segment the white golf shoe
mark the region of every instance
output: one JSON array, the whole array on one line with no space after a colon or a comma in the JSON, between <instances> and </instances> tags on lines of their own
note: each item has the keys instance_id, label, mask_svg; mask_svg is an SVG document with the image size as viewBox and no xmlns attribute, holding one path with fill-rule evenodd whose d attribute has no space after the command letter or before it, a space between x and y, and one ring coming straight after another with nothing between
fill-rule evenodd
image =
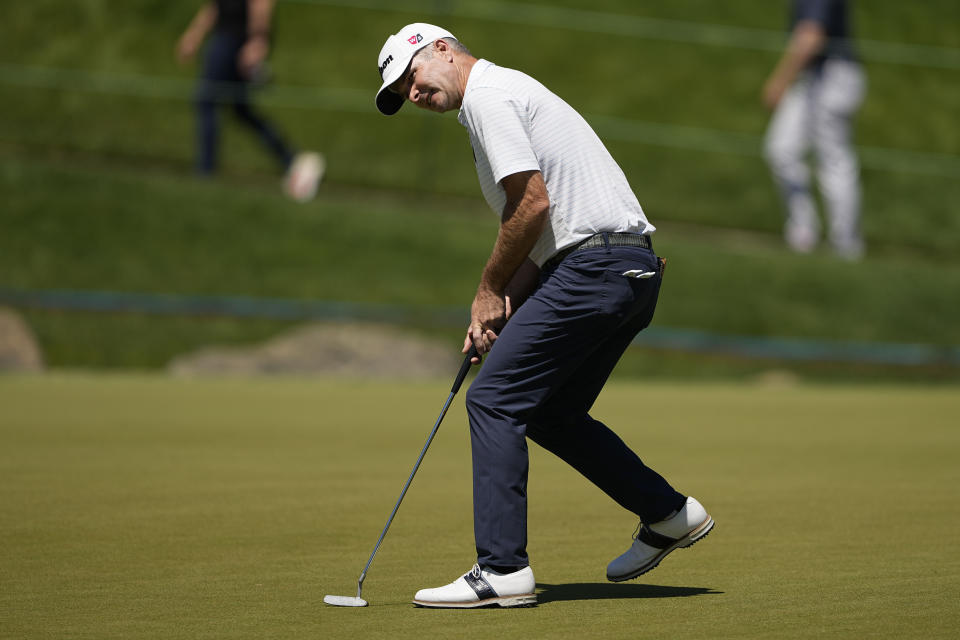
<instances>
[{"instance_id":1,"label":"white golf shoe","mask_svg":"<svg viewBox=\"0 0 960 640\"><path fill-rule=\"evenodd\" d=\"M612 561L607 568L607 579L614 582L620 582L635 578L653 569L673 550L690 546L707 535L714 526L714 521L695 498L689 496L684 507L674 515L662 521L646 525L641 525L632 545L626 552Z\"/></svg>"},{"instance_id":2,"label":"white golf shoe","mask_svg":"<svg viewBox=\"0 0 960 640\"><path fill-rule=\"evenodd\" d=\"M284 191L292 199L299 202L307 202L315 198L320 183L325 172L326 162L322 154L315 152L301 152L296 155L284 179Z\"/></svg>"},{"instance_id":3,"label":"white golf shoe","mask_svg":"<svg viewBox=\"0 0 960 640\"><path fill-rule=\"evenodd\" d=\"M510 574L502 574L475 564L473 569L450 584L442 587L419 590L416 594L412 603L418 606L434 608L471 608L497 606L502 607L527 607L536 605L535 582L532 570L529 566Z\"/></svg>"}]
</instances>

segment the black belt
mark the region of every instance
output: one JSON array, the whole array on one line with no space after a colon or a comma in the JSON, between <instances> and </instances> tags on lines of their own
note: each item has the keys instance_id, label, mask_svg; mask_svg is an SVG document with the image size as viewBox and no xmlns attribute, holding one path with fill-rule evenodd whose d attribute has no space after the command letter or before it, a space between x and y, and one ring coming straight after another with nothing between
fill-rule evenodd
<instances>
[{"instance_id":1,"label":"black belt","mask_svg":"<svg viewBox=\"0 0 960 640\"><path fill-rule=\"evenodd\" d=\"M638 247L652 250L652 243L649 236L635 233L615 232L602 232L589 237L579 243L561 250L543 264L542 270L552 269L558 265L570 254L581 250L610 247Z\"/></svg>"}]
</instances>

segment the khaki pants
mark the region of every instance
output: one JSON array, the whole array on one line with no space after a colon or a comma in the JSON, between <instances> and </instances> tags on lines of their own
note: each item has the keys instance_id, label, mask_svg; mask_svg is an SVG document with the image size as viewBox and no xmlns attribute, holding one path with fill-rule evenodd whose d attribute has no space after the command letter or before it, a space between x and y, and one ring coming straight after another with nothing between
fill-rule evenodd
<instances>
[{"instance_id":1,"label":"khaki pants","mask_svg":"<svg viewBox=\"0 0 960 640\"><path fill-rule=\"evenodd\" d=\"M794 250L804 252L812 250L820 238L820 225L810 187L810 170L805 159L811 148L815 151L817 181L828 215L830 240L835 250L842 256L855 259L862 255L864 248L859 222L861 197L859 178L859 164L851 139L852 120L865 95L866 79L860 65L852 61L828 59L820 71L806 71L786 94L773 115L765 138L765 155L783 196L787 212L784 230L786 241Z\"/></svg>"}]
</instances>

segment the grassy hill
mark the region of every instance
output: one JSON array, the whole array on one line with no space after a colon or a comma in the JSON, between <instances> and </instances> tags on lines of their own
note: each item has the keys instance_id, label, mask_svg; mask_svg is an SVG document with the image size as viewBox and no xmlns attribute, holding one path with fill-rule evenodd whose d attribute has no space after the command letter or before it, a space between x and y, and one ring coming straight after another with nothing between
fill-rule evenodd
<instances>
[{"instance_id":1,"label":"grassy hill","mask_svg":"<svg viewBox=\"0 0 960 640\"><path fill-rule=\"evenodd\" d=\"M210 183L191 178L194 117L189 103L195 69L176 66L172 47L198 2L145 0L127 2L39 0L23 6L0 25L0 189L0 287L254 296L467 307L497 221L481 202L464 132L451 113L441 118L404 109L397 118L384 118L373 109L374 58L386 34L413 20L435 21L450 27L477 55L532 73L586 115L621 164L650 217L658 225L657 247L672 263L656 324L730 334L958 344L960 217L960 130L954 116L960 109L960 28L952 1L858 3L855 14L871 88L856 129L862 151L868 260L851 266L824 253L798 258L780 248L780 206L758 149L768 114L759 106L759 88L776 59L785 19L781 3L685 1L638 6L630 2L279 2L273 84L260 97L264 109L300 147L322 149L330 166L319 200L302 207L281 199L271 161L227 117L221 175ZM30 311L52 364L156 366L192 343L258 339L285 325L282 321L104 316Z\"/></svg>"}]
</instances>

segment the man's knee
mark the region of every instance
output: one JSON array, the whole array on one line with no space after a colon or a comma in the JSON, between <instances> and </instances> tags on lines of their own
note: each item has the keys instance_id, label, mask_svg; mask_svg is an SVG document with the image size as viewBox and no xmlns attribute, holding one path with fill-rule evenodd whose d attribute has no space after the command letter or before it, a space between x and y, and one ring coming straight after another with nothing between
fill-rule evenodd
<instances>
[{"instance_id":1,"label":"man's knee","mask_svg":"<svg viewBox=\"0 0 960 640\"><path fill-rule=\"evenodd\" d=\"M478 378L468 389L465 398L465 405L472 424L478 416L488 414L495 408L497 397L495 389L481 383Z\"/></svg>"},{"instance_id":2,"label":"man's knee","mask_svg":"<svg viewBox=\"0 0 960 640\"><path fill-rule=\"evenodd\" d=\"M763 155L768 164L774 168L788 166L801 161L804 155L802 149L795 145L774 136L769 136L764 140L763 151Z\"/></svg>"},{"instance_id":3,"label":"man's knee","mask_svg":"<svg viewBox=\"0 0 960 640\"><path fill-rule=\"evenodd\" d=\"M241 121L250 122L256 122L258 119L248 103L244 101L237 101L232 104L233 115Z\"/></svg>"},{"instance_id":4,"label":"man's knee","mask_svg":"<svg viewBox=\"0 0 960 640\"><path fill-rule=\"evenodd\" d=\"M526 431L526 436L534 442L545 449L550 450L551 435L550 430L550 426L540 421L535 421L527 424Z\"/></svg>"},{"instance_id":5,"label":"man's knee","mask_svg":"<svg viewBox=\"0 0 960 640\"><path fill-rule=\"evenodd\" d=\"M590 419L588 415L573 413L559 413L546 411L548 412L538 412L534 419L528 422L526 432L527 437L540 446L553 452L557 443L566 441L575 436Z\"/></svg>"},{"instance_id":6,"label":"man's knee","mask_svg":"<svg viewBox=\"0 0 960 640\"><path fill-rule=\"evenodd\" d=\"M212 114L216 108L216 102L207 95L203 94L196 97L193 102L194 107L197 112L202 115Z\"/></svg>"}]
</instances>

